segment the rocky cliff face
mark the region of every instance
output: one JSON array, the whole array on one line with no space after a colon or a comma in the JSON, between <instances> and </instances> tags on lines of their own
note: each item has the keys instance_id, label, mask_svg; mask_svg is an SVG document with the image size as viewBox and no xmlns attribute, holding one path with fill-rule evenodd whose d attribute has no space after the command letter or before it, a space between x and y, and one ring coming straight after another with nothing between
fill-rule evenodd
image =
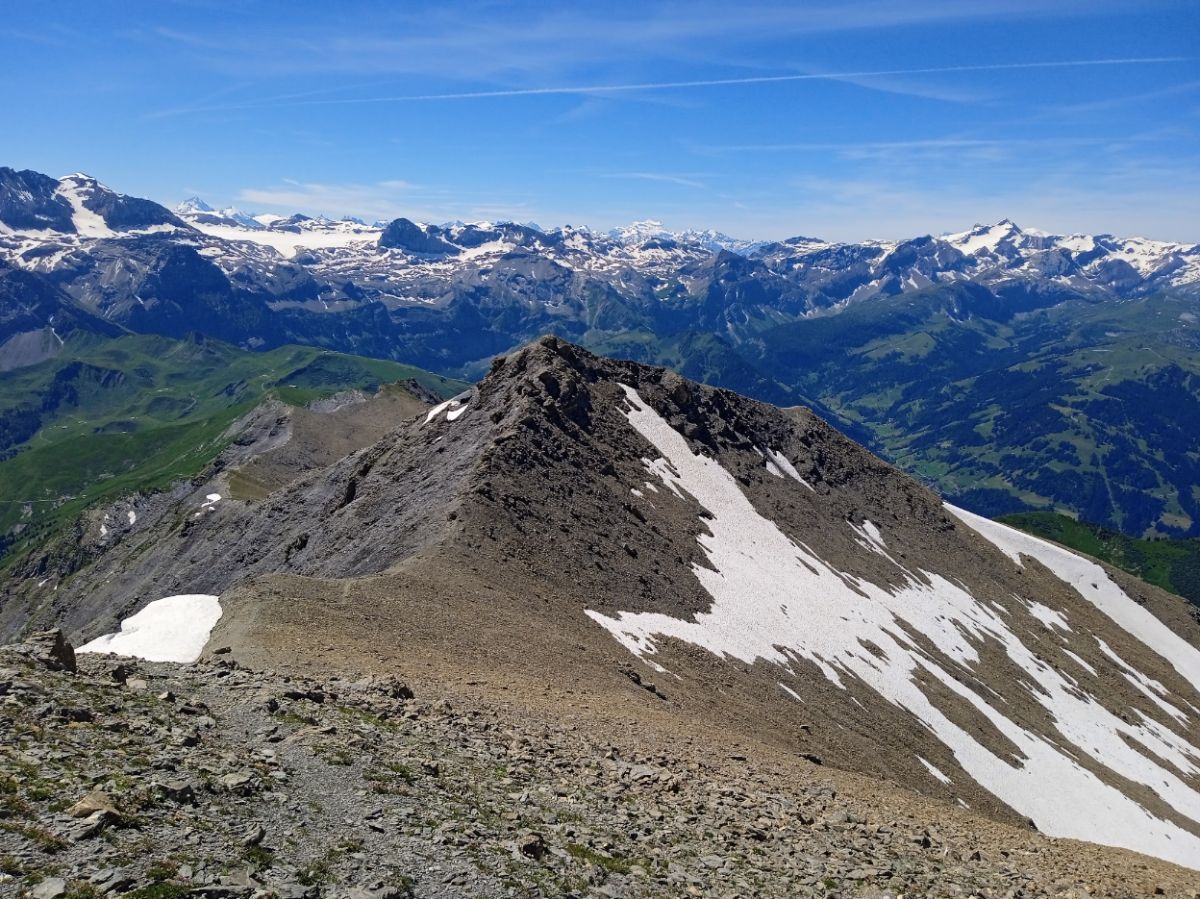
<instances>
[{"instance_id":1,"label":"rocky cliff face","mask_svg":"<svg viewBox=\"0 0 1200 899\"><path fill-rule=\"evenodd\" d=\"M473 390L404 422L379 441L256 501L188 499L161 527L123 540L61 586L41 612L89 638L151 600L179 593L219 594L226 612L216 634L262 665L428 665L450 677L480 676L502 683L566 682L602 707L719 727L775 747L893 781L998 819L1200 865L1200 639L1181 602L1090 562L956 510L803 410L781 410L653 368L603 359L553 337L503 357Z\"/></svg>"}]
</instances>

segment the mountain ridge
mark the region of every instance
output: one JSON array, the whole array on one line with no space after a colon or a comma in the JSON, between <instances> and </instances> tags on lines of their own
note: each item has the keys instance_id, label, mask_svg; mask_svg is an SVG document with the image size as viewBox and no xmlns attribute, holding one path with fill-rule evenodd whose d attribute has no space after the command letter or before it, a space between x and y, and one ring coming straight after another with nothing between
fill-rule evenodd
<instances>
[{"instance_id":1,"label":"mountain ridge","mask_svg":"<svg viewBox=\"0 0 1200 899\"><path fill-rule=\"evenodd\" d=\"M606 360L551 336L496 360L484 382L400 425L383 439L260 500L196 503L213 482L194 484L169 529L155 526L113 546L42 599L42 613L88 638L166 593L219 593L225 612L214 637L266 667L322 658L301 636L320 621L321 645L354 655L443 660L490 677L551 678L570 689L614 690L630 681L653 684L660 708L956 801L1004 822L1032 817L1041 831L1123 845L1186 863L1200 859L1199 733L1200 631L1182 601L1113 571L1002 531L955 510L803 409L783 410L635 363ZM1082 801L1088 814L1063 814Z\"/></svg>"}]
</instances>

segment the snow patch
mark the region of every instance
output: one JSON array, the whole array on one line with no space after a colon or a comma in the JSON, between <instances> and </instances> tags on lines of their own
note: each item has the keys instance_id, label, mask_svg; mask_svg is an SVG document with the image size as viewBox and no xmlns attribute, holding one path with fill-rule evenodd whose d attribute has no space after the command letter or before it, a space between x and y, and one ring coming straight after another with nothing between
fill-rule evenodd
<instances>
[{"instance_id":1,"label":"snow patch","mask_svg":"<svg viewBox=\"0 0 1200 899\"><path fill-rule=\"evenodd\" d=\"M779 685L783 691L793 698L802 703L806 702L801 696L788 686L780 682Z\"/></svg>"},{"instance_id":2,"label":"snow patch","mask_svg":"<svg viewBox=\"0 0 1200 899\"><path fill-rule=\"evenodd\" d=\"M1026 604L1030 614L1045 625L1047 629L1057 628L1067 631L1072 630L1068 624L1064 615L1057 611L1035 601L1027 600Z\"/></svg>"},{"instance_id":3,"label":"snow patch","mask_svg":"<svg viewBox=\"0 0 1200 899\"><path fill-rule=\"evenodd\" d=\"M1096 669L1082 658L1070 650L1064 648L1062 651L1081 667L1094 677L1098 675Z\"/></svg>"},{"instance_id":4,"label":"snow patch","mask_svg":"<svg viewBox=\"0 0 1200 899\"><path fill-rule=\"evenodd\" d=\"M448 421L454 421L465 412L468 404L464 401L457 398L453 398L438 404L428 411L424 423L428 424L444 412Z\"/></svg>"},{"instance_id":5,"label":"snow patch","mask_svg":"<svg viewBox=\"0 0 1200 899\"><path fill-rule=\"evenodd\" d=\"M798 472L789 459L783 454L776 450L770 450L770 456L772 460L782 471L807 488L811 491L816 492L810 483L805 480Z\"/></svg>"},{"instance_id":6,"label":"snow patch","mask_svg":"<svg viewBox=\"0 0 1200 899\"><path fill-rule=\"evenodd\" d=\"M1000 549L1021 566L1021 555L1035 559L1049 569L1110 618L1169 662L1190 683L1200 690L1200 651L1186 642L1143 607L1136 603L1114 582L1100 565L1049 542L947 504L945 509Z\"/></svg>"},{"instance_id":7,"label":"snow patch","mask_svg":"<svg viewBox=\"0 0 1200 899\"><path fill-rule=\"evenodd\" d=\"M245 228L232 225L207 224L193 221L191 226L207 235L229 241L246 242L270 248L285 258L290 258L303 250L330 249L374 244L378 240L381 230L371 228L341 228L318 231L302 230L298 232ZM262 216L254 218L261 221Z\"/></svg>"},{"instance_id":8,"label":"snow patch","mask_svg":"<svg viewBox=\"0 0 1200 899\"><path fill-rule=\"evenodd\" d=\"M585 613L640 659L655 655L659 638L677 638L725 658L752 664L762 660L789 670L808 661L837 687L854 678L913 715L952 752L959 766L985 789L1033 820L1045 834L1081 838L1143 852L1193 867L1200 865L1200 838L1157 816L1077 762L1085 754L1120 777L1145 785L1180 814L1200 822L1200 794L1188 782L1200 773L1200 752L1179 735L1147 721L1125 722L1042 661L991 606L978 601L961 586L931 571L905 577L903 585L885 588L838 571L759 513L731 475L716 460L694 453L686 441L630 387L622 385L630 408L624 413L633 427L663 455L644 464L670 491L693 498L708 512L697 537L709 564L692 566L695 577L713 598L712 607L685 620L660 613ZM1010 706L974 679L958 679L980 665L979 643L996 644L1028 681L1023 699L1043 705L1054 728L1049 735L1027 730L1004 714ZM1021 765L996 754L943 713L918 683L931 677L984 718L1016 747ZM908 636L918 632L937 649L933 654L918 647Z\"/></svg>"},{"instance_id":9,"label":"snow patch","mask_svg":"<svg viewBox=\"0 0 1200 899\"><path fill-rule=\"evenodd\" d=\"M91 188L89 181L85 176L70 175L60 181L57 193L69 202L73 210L72 219L79 236L94 238L108 238L116 235L100 215L84 206L84 201Z\"/></svg>"},{"instance_id":10,"label":"snow patch","mask_svg":"<svg viewBox=\"0 0 1200 899\"><path fill-rule=\"evenodd\" d=\"M149 661L191 663L198 659L212 630L223 613L216 595L189 594L168 597L152 602L135 614L122 621L118 632L101 636L79 648L76 652L131 656Z\"/></svg>"},{"instance_id":11,"label":"snow patch","mask_svg":"<svg viewBox=\"0 0 1200 899\"><path fill-rule=\"evenodd\" d=\"M939 769L923 757L917 756L918 761L927 769L934 778L944 784L949 784L953 781Z\"/></svg>"}]
</instances>

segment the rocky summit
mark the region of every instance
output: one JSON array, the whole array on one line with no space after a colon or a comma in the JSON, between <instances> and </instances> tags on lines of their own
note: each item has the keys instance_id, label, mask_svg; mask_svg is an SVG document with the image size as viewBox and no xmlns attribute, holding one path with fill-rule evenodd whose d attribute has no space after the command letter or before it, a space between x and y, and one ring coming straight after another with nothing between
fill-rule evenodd
<instances>
[{"instance_id":1,"label":"rocky summit","mask_svg":"<svg viewBox=\"0 0 1200 899\"><path fill-rule=\"evenodd\" d=\"M2 625L13 636L61 626L79 651L76 675L56 637L40 638L24 651L13 765L34 752L62 767L97 753L54 750L55 705L24 700L59 688L87 710L61 727L109 735L140 776L187 765L162 756L181 734L226 762L203 762L191 776L195 794L221 807L205 818L221 834L270 833L272 854L238 852L196 823L183 825L191 857L161 883L243 891L414 889L429 895L806 895L1142 895L1158 886L1184 896L1200 865L1200 628L1184 601L1100 564L955 508L800 408L780 409L652 367L604 358L551 336L495 360L481 383L433 406L412 390L388 407L335 401L284 421L268 408L244 418L210 469L176 490L98 511L71 547L47 547L5 582ZM80 803L105 819L142 794L115 774L88 767L66 793L15 806L48 815ZM43 830L75 853L69 836L44 823L8 831L27 865ZM97 674L97 653L142 657L141 676ZM75 879L92 876L85 857L68 854ZM312 863L327 868L320 883L302 883ZM330 442L336 421L360 438ZM462 851L430 857L431 844Z\"/></svg>"}]
</instances>

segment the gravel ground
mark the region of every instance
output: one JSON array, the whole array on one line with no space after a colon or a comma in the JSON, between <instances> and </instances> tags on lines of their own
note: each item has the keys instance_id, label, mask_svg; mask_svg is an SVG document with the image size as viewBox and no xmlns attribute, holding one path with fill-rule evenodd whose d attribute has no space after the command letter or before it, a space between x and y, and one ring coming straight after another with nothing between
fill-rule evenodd
<instances>
[{"instance_id":1,"label":"gravel ground","mask_svg":"<svg viewBox=\"0 0 1200 899\"><path fill-rule=\"evenodd\" d=\"M811 764L811 776L782 778L742 755L705 760L693 744L646 754L607 742L590 728L535 721L499 707L459 707L437 697L416 696L396 677L305 678L247 670L223 655L188 667L83 655L72 672L73 654L51 636L0 651L0 894L48 899L223 897L441 897L562 896L867 897L1200 896L1194 873L1127 853L1050 841L987 820L974 830L967 815L926 802L880 802L847 791L838 773Z\"/></svg>"}]
</instances>

